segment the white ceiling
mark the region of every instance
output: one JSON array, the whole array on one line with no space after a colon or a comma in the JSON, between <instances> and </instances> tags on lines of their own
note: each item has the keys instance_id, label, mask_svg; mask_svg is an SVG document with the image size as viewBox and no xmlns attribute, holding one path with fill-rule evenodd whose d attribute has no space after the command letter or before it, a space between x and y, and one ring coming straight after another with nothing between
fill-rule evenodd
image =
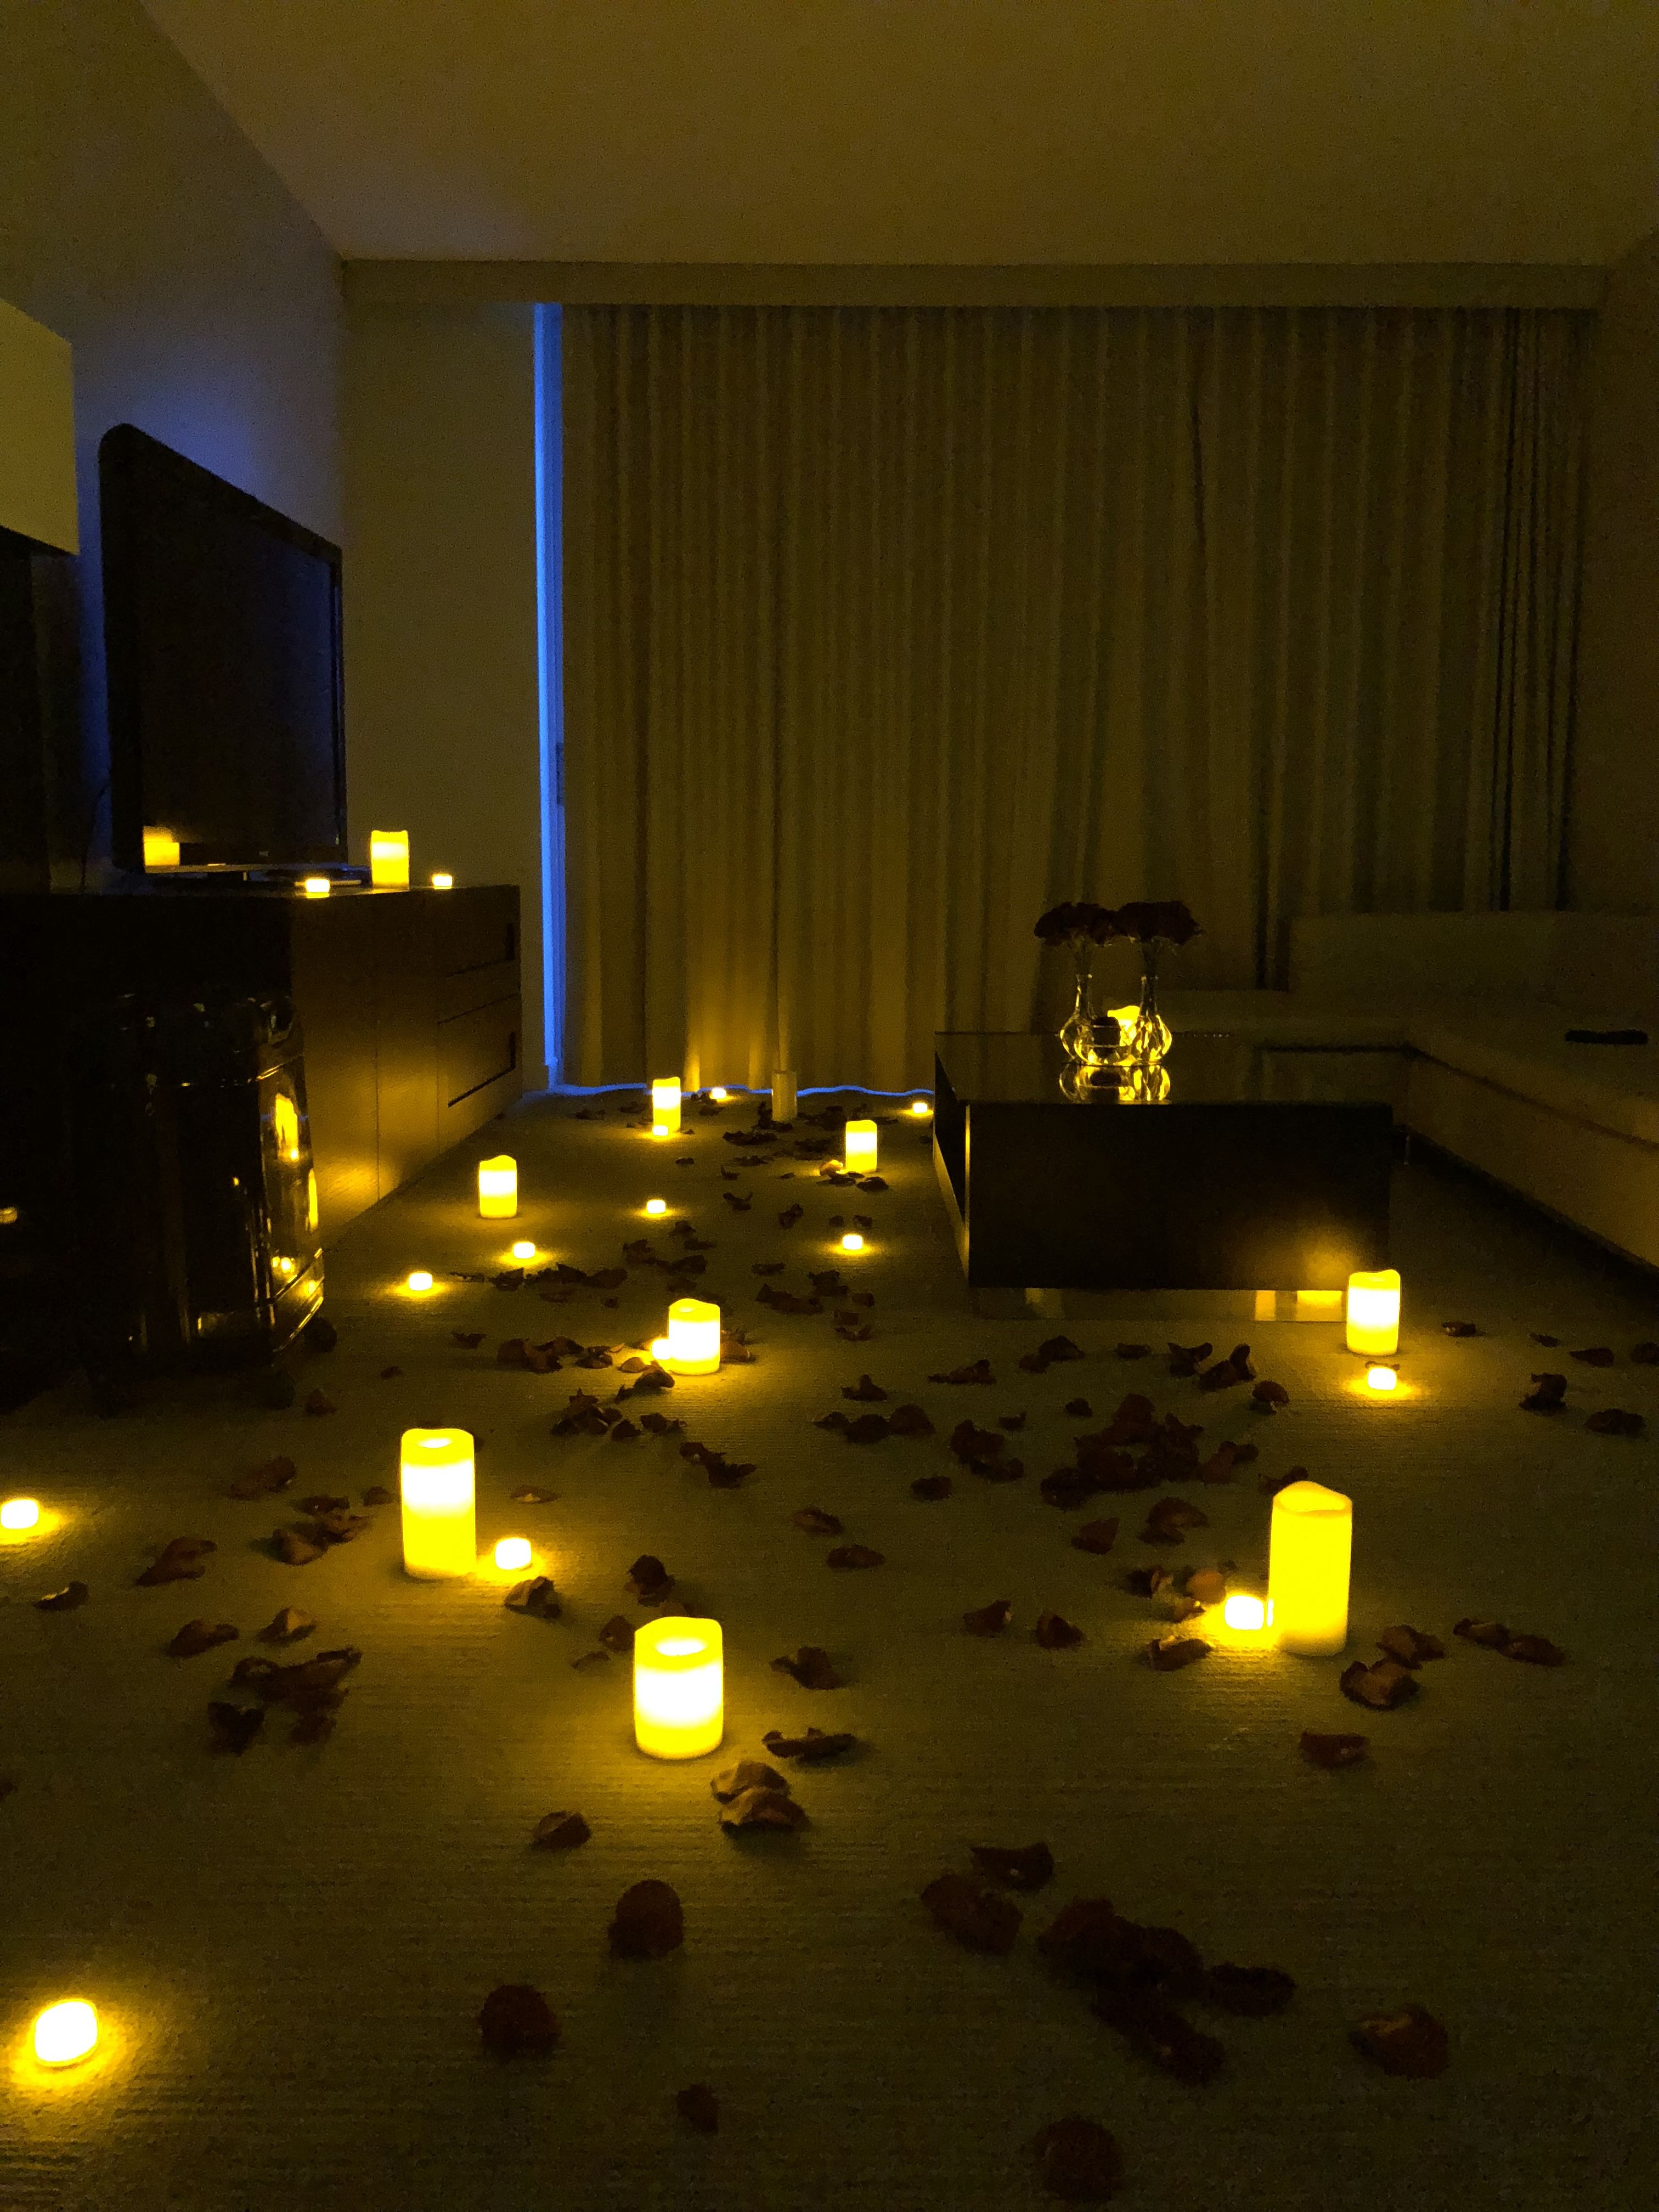
<instances>
[{"instance_id":1,"label":"white ceiling","mask_svg":"<svg viewBox=\"0 0 1659 2212\"><path fill-rule=\"evenodd\" d=\"M344 257L792 263L1607 262L1659 222L1659 0L144 0L149 10Z\"/></svg>"}]
</instances>

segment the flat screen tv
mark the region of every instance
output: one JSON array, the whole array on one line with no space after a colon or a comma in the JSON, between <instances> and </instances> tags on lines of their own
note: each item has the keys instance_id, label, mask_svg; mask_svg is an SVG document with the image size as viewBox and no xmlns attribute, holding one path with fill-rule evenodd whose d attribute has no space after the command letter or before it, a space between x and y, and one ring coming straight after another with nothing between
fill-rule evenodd
<instances>
[{"instance_id":1,"label":"flat screen tv","mask_svg":"<svg viewBox=\"0 0 1659 2212\"><path fill-rule=\"evenodd\" d=\"M180 866L286 868L347 860L339 548L128 424L108 431L99 449L113 857L120 867L142 867L145 825L168 830L179 842Z\"/></svg>"}]
</instances>

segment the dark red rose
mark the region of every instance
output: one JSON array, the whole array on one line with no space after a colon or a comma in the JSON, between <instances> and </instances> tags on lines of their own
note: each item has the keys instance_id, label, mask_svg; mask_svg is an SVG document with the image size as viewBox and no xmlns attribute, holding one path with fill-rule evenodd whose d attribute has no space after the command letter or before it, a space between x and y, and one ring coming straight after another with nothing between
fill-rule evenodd
<instances>
[{"instance_id":1,"label":"dark red rose","mask_svg":"<svg viewBox=\"0 0 1659 2212\"><path fill-rule=\"evenodd\" d=\"M1117 909L1114 918L1117 933L1145 943L1158 939L1176 947L1183 946L1201 930L1184 902L1177 901L1157 902L1143 901L1131 902Z\"/></svg>"}]
</instances>

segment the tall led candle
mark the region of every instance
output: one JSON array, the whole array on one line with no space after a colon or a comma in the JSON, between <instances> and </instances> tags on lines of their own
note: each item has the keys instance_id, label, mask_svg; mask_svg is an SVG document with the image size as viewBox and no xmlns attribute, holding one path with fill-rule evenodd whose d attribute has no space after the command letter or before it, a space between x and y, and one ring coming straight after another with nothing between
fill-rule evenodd
<instances>
[{"instance_id":1,"label":"tall led candle","mask_svg":"<svg viewBox=\"0 0 1659 2212\"><path fill-rule=\"evenodd\" d=\"M678 1131L681 1126L682 1090L678 1079L658 1079L653 1080L651 1094L653 1127L664 1127L672 1133Z\"/></svg>"},{"instance_id":2,"label":"tall led candle","mask_svg":"<svg viewBox=\"0 0 1659 2212\"><path fill-rule=\"evenodd\" d=\"M1349 1351L1372 1357L1391 1355L1398 1350L1401 1299L1401 1275L1396 1269L1355 1273L1349 1276L1346 1304L1346 1345Z\"/></svg>"},{"instance_id":3,"label":"tall led candle","mask_svg":"<svg viewBox=\"0 0 1659 2212\"><path fill-rule=\"evenodd\" d=\"M485 1218L511 1218L518 1213L516 1162L513 1156L502 1155L479 1162L477 1171L479 1217Z\"/></svg>"},{"instance_id":4,"label":"tall led candle","mask_svg":"<svg viewBox=\"0 0 1659 2212\"><path fill-rule=\"evenodd\" d=\"M668 1310L668 1328L665 1351L659 1363L678 1374L694 1375L714 1373L719 1370L720 1345L720 1310L718 1304L684 1296L672 1302Z\"/></svg>"},{"instance_id":5,"label":"tall led candle","mask_svg":"<svg viewBox=\"0 0 1659 2212\"><path fill-rule=\"evenodd\" d=\"M720 1624L710 1619L666 1617L643 1623L634 1634L635 1742L643 1752L662 1759L693 1759L718 1748L723 1737L723 1642Z\"/></svg>"},{"instance_id":6,"label":"tall led candle","mask_svg":"<svg viewBox=\"0 0 1659 2212\"><path fill-rule=\"evenodd\" d=\"M793 1123L798 1109L796 1073L786 1070L775 1072L772 1081L771 1094L772 1118L775 1123Z\"/></svg>"},{"instance_id":7,"label":"tall led candle","mask_svg":"<svg viewBox=\"0 0 1659 2212\"><path fill-rule=\"evenodd\" d=\"M465 1431L410 1429L403 1432L401 1444L402 1536L405 1573L420 1579L451 1578L472 1572L477 1548L473 1437Z\"/></svg>"},{"instance_id":8,"label":"tall led candle","mask_svg":"<svg viewBox=\"0 0 1659 2212\"><path fill-rule=\"evenodd\" d=\"M1352 1500L1305 1479L1291 1483L1277 1493L1273 1503L1269 1565L1269 1611L1279 1648L1299 1656L1328 1656L1341 1652L1346 1644L1352 1524Z\"/></svg>"},{"instance_id":9,"label":"tall led candle","mask_svg":"<svg viewBox=\"0 0 1659 2212\"><path fill-rule=\"evenodd\" d=\"M408 888L410 878L409 839L407 831L373 830L370 834L370 859L371 884L380 887Z\"/></svg>"},{"instance_id":10,"label":"tall led candle","mask_svg":"<svg viewBox=\"0 0 1659 2212\"><path fill-rule=\"evenodd\" d=\"M878 1127L872 1119L848 1121L844 1134L844 1165L848 1171L873 1174L878 1165Z\"/></svg>"}]
</instances>

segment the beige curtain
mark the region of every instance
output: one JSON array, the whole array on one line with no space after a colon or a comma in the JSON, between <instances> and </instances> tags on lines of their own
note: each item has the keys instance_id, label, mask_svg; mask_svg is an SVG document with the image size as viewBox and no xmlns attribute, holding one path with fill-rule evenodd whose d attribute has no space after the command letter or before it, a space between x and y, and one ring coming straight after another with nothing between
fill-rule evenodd
<instances>
[{"instance_id":1,"label":"beige curtain","mask_svg":"<svg viewBox=\"0 0 1659 2212\"><path fill-rule=\"evenodd\" d=\"M1055 898L1185 897L1206 927L1170 979L1192 985L1282 982L1289 920L1310 912L1553 906L1560 871L1578 536L1579 374L1588 318L1532 311L573 309L564 311L564 655L568 933L566 1079L587 1084L682 1070L687 1082L765 1082L782 1065L810 1081L924 1082L936 1027L1024 1029L1049 1016L1053 988L1030 925Z\"/></svg>"}]
</instances>

